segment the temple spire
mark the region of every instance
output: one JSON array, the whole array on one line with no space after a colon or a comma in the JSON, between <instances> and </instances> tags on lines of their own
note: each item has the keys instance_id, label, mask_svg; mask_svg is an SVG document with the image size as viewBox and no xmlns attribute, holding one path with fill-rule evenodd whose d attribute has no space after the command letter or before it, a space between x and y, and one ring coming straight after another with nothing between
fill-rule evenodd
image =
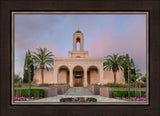
<instances>
[{"instance_id":1,"label":"temple spire","mask_svg":"<svg viewBox=\"0 0 160 116\"><path fill-rule=\"evenodd\" d=\"M77 26L78 32L79 30L79 23Z\"/></svg>"}]
</instances>

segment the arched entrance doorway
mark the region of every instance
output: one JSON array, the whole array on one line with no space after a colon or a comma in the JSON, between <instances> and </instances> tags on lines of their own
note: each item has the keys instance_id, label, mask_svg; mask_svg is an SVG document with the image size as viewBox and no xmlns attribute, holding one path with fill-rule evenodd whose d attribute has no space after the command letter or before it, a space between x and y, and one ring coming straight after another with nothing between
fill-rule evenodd
<instances>
[{"instance_id":1,"label":"arched entrance doorway","mask_svg":"<svg viewBox=\"0 0 160 116\"><path fill-rule=\"evenodd\" d=\"M60 66L58 72L58 83L64 83L69 84L69 68L66 66Z\"/></svg>"},{"instance_id":2,"label":"arched entrance doorway","mask_svg":"<svg viewBox=\"0 0 160 116\"><path fill-rule=\"evenodd\" d=\"M84 78L84 72L82 67L80 66L76 66L75 68L74 66L73 73L73 83L74 87L82 87L83 86Z\"/></svg>"},{"instance_id":3,"label":"arched entrance doorway","mask_svg":"<svg viewBox=\"0 0 160 116\"><path fill-rule=\"evenodd\" d=\"M89 85L99 83L100 79L99 81L99 72L97 67L95 66L90 66L87 71L87 81Z\"/></svg>"}]
</instances>

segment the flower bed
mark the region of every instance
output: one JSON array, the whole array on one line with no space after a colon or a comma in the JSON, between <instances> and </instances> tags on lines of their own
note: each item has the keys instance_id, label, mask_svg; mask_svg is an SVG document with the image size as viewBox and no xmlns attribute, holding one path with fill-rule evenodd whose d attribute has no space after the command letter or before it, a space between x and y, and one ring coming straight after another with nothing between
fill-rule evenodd
<instances>
[{"instance_id":1,"label":"flower bed","mask_svg":"<svg viewBox=\"0 0 160 116\"><path fill-rule=\"evenodd\" d=\"M62 98L61 97L60 102L71 103L84 103L97 102L97 100L98 99L89 97L85 99L84 97L78 97L76 98Z\"/></svg>"},{"instance_id":2,"label":"flower bed","mask_svg":"<svg viewBox=\"0 0 160 116\"><path fill-rule=\"evenodd\" d=\"M130 101L145 101L148 100L144 97L130 97ZM115 99L123 100L127 100L128 101L129 100L128 97L115 97Z\"/></svg>"},{"instance_id":3,"label":"flower bed","mask_svg":"<svg viewBox=\"0 0 160 116\"><path fill-rule=\"evenodd\" d=\"M22 97L14 97L14 101L28 101L29 99L29 97L24 97L26 96ZM31 97L31 100L36 100L42 98L40 97Z\"/></svg>"}]
</instances>

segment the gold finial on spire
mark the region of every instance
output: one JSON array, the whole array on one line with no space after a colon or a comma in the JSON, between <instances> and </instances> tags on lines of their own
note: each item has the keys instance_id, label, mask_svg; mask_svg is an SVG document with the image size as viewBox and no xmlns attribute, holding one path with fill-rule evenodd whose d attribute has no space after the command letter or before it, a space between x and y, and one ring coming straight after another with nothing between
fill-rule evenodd
<instances>
[{"instance_id":1,"label":"gold finial on spire","mask_svg":"<svg viewBox=\"0 0 160 116\"><path fill-rule=\"evenodd\" d=\"M78 32L79 30L79 23L77 26Z\"/></svg>"}]
</instances>

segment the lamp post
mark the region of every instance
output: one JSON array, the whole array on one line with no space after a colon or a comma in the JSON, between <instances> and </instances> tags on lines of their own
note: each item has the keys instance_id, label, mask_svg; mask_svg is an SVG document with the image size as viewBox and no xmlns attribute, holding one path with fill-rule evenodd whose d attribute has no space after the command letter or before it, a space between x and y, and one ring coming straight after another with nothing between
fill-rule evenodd
<instances>
[{"instance_id":1,"label":"lamp post","mask_svg":"<svg viewBox=\"0 0 160 116\"><path fill-rule=\"evenodd\" d=\"M140 97L141 99L141 85L140 84L141 82L139 80L139 85Z\"/></svg>"},{"instance_id":2,"label":"lamp post","mask_svg":"<svg viewBox=\"0 0 160 116\"><path fill-rule=\"evenodd\" d=\"M136 80L135 82L135 98L136 96Z\"/></svg>"},{"instance_id":3,"label":"lamp post","mask_svg":"<svg viewBox=\"0 0 160 116\"><path fill-rule=\"evenodd\" d=\"M28 76L29 88L29 101L31 98L31 76L30 75L31 71L30 66L29 68L26 64L25 69L26 70L28 70Z\"/></svg>"},{"instance_id":4,"label":"lamp post","mask_svg":"<svg viewBox=\"0 0 160 116\"><path fill-rule=\"evenodd\" d=\"M130 68L133 69L134 69L134 68L133 64L129 65L128 66L128 100L130 100Z\"/></svg>"},{"instance_id":5,"label":"lamp post","mask_svg":"<svg viewBox=\"0 0 160 116\"><path fill-rule=\"evenodd\" d=\"M140 97L141 99L141 83L143 83L142 80L139 80L139 85Z\"/></svg>"}]
</instances>

